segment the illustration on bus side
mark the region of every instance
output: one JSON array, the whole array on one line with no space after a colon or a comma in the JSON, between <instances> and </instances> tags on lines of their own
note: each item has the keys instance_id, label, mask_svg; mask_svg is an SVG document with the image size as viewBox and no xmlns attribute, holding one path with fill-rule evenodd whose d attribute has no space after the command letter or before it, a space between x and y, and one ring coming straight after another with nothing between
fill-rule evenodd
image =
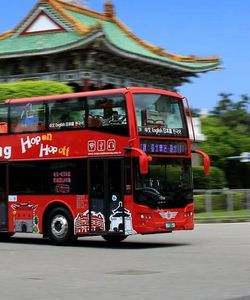
<instances>
[{"instance_id":1,"label":"illustration on bus side","mask_svg":"<svg viewBox=\"0 0 250 300\"><path fill-rule=\"evenodd\" d=\"M127 209L122 207L122 202L119 202L118 206L113 210L112 209L112 213L110 216L110 231L123 231L123 217L124 219L125 233L128 234L136 234L136 231L133 229L131 212Z\"/></svg>"},{"instance_id":2,"label":"illustration on bus side","mask_svg":"<svg viewBox=\"0 0 250 300\"><path fill-rule=\"evenodd\" d=\"M136 234L136 231L133 229L131 212L127 209L122 207L122 202L119 202L118 206L113 210L109 218L110 222L110 226L109 231L112 232L122 232L124 228L123 223L123 218L125 223L125 234ZM74 230L75 234L80 234L87 233L90 231L89 224L90 226L89 219L89 209L83 213L78 213L74 221ZM105 217L101 212L97 212L91 211L91 231L105 231L106 227L105 226Z\"/></svg>"},{"instance_id":3,"label":"illustration on bus side","mask_svg":"<svg viewBox=\"0 0 250 300\"><path fill-rule=\"evenodd\" d=\"M83 213L78 213L74 221L74 230L75 234L81 234L90 232L89 214L89 210L88 210ZM105 231L105 219L103 214L99 212L97 213L92 211L91 214L91 227L92 231Z\"/></svg>"},{"instance_id":4,"label":"illustration on bus side","mask_svg":"<svg viewBox=\"0 0 250 300\"><path fill-rule=\"evenodd\" d=\"M38 228L39 223L39 219L35 212L38 206L39 205L35 205L28 203L21 203L19 204L14 204L11 206L13 210L13 220L14 222L15 232L21 232L38 233L39 231L39 226Z\"/></svg>"}]
</instances>

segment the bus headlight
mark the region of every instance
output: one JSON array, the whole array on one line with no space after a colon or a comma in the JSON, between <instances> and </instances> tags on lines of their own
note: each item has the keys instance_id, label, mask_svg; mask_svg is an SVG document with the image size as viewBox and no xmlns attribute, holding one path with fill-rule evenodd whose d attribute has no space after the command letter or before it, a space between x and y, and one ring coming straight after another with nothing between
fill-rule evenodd
<instances>
[{"instance_id":1,"label":"bus headlight","mask_svg":"<svg viewBox=\"0 0 250 300\"><path fill-rule=\"evenodd\" d=\"M146 213L142 214L144 213L140 214L140 218L143 219L149 219L147 220L152 219L152 215L148 213Z\"/></svg>"},{"instance_id":2,"label":"bus headlight","mask_svg":"<svg viewBox=\"0 0 250 300\"><path fill-rule=\"evenodd\" d=\"M193 212L192 211L184 213L184 217L189 217L193 215Z\"/></svg>"}]
</instances>

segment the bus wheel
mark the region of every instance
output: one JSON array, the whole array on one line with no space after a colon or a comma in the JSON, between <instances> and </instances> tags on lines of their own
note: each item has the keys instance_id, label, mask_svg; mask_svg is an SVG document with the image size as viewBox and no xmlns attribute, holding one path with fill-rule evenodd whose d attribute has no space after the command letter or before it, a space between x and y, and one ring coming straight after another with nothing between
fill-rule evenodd
<instances>
[{"instance_id":1,"label":"bus wheel","mask_svg":"<svg viewBox=\"0 0 250 300\"><path fill-rule=\"evenodd\" d=\"M0 232L0 241L5 241L9 239L10 237L14 235L14 233L4 232Z\"/></svg>"},{"instance_id":2,"label":"bus wheel","mask_svg":"<svg viewBox=\"0 0 250 300\"><path fill-rule=\"evenodd\" d=\"M126 239L128 237L125 235L116 235L118 236L112 235L103 235L102 238L106 241L111 244L116 244Z\"/></svg>"},{"instance_id":3,"label":"bus wheel","mask_svg":"<svg viewBox=\"0 0 250 300\"><path fill-rule=\"evenodd\" d=\"M49 240L50 240L52 244L59 245L64 245L70 242L71 242L77 238L74 234L73 227L73 219L70 213L67 209L66 209L62 207L58 208L54 208L49 214L47 222L47 229Z\"/></svg>"}]
</instances>

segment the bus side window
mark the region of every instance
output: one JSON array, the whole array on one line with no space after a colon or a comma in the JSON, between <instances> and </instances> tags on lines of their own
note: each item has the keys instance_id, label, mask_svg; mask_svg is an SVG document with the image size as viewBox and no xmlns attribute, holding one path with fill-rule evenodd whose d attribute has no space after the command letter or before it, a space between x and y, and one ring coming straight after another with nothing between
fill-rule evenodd
<instances>
[{"instance_id":1,"label":"bus side window","mask_svg":"<svg viewBox=\"0 0 250 300\"><path fill-rule=\"evenodd\" d=\"M74 98L70 99L65 99L49 102L49 130L61 130L70 129L85 128L85 119L84 121L85 114L84 103L83 98Z\"/></svg>"},{"instance_id":2,"label":"bus side window","mask_svg":"<svg viewBox=\"0 0 250 300\"><path fill-rule=\"evenodd\" d=\"M6 122L0 122L0 134L3 134L8 132L8 123Z\"/></svg>"},{"instance_id":3,"label":"bus side window","mask_svg":"<svg viewBox=\"0 0 250 300\"><path fill-rule=\"evenodd\" d=\"M0 134L4 134L8 132L8 106L4 104L1 104L0 107Z\"/></svg>"},{"instance_id":4,"label":"bus side window","mask_svg":"<svg viewBox=\"0 0 250 300\"><path fill-rule=\"evenodd\" d=\"M88 123L87 121L88 127L100 127L104 126L104 119L105 111L106 99L102 97L89 97L88 100ZM112 104L109 105L112 107Z\"/></svg>"},{"instance_id":5,"label":"bus side window","mask_svg":"<svg viewBox=\"0 0 250 300\"><path fill-rule=\"evenodd\" d=\"M25 103L11 106L10 111L11 132L35 132L45 130L45 105L42 103L34 103L28 102L30 103Z\"/></svg>"},{"instance_id":6,"label":"bus side window","mask_svg":"<svg viewBox=\"0 0 250 300\"><path fill-rule=\"evenodd\" d=\"M123 95L110 95L106 97L100 96L88 97L88 127L108 127L118 125L127 125L127 118L125 106L125 100Z\"/></svg>"}]
</instances>

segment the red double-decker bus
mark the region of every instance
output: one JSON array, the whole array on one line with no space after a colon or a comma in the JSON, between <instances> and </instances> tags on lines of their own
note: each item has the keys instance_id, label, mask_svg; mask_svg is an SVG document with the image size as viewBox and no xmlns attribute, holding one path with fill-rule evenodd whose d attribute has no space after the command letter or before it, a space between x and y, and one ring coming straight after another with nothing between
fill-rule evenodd
<instances>
[{"instance_id":1,"label":"red double-decker bus","mask_svg":"<svg viewBox=\"0 0 250 300\"><path fill-rule=\"evenodd\" d=\"M135 87L49 96L6 100L0 107L0 238L6 238L18 232L40 233L49 238L53 244L65 244L79 237L100 235L106 240L112 242L120 241L131 235L171 232L175 230L191 230L194 226L194 214L191 157L191 141L189 135L183 97L177 93L156 89ZM204 157L205 173L209 168L209 157L204 153L198 150Z\"/></svg>"}]
</instances>

